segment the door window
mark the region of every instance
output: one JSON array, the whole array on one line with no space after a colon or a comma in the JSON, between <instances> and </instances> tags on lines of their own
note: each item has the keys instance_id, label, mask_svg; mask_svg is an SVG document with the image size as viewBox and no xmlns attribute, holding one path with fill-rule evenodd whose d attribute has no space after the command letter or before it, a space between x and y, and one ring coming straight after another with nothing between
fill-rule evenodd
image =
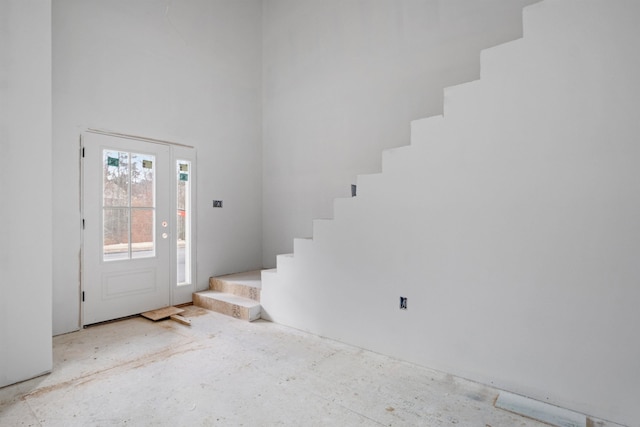
<instances>
[{"instance_id":1,"label":"door window","mask_svg":"<svg viewBox=\"0 0 640 427\"><path fill-rule=\"evenodd\" d=\"M191 259L192 253L191 230L191 221L192 217L191 212L191 162L186 160L176 160L177 172L177 219L176 223L177 227L176 231L177 235L177 282L178 286L188 285L192 283L191 276Z\"/></svg>"},{"instance_id":2,"label":"door window","mask_svg":"<svg viewBox=\"0 0 640 427\"><path fill-rule=\"evenodd\" d=\"M154 257L156 252L154 233L156 217L155 194L155 155L104 149L103 154L103 200L102 204L103 218L103 261L112 261Z\"/></svg>"}]
</instances>

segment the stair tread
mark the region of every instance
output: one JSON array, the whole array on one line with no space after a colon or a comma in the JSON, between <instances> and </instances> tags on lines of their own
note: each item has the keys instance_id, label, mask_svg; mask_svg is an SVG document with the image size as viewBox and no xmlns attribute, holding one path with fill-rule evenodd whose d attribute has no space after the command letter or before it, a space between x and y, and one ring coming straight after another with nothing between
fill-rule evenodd
<instances>
[{"instance_id":1,"label":"stair tread","mask_svg":"<svg viewBox=\"0 0 640 427\"><path fill-rule=\"evenodd\" d=\"M237 273L221 276L212 277L209 279L213 279L235 285L240 285L250 287L261 288L261 270L256 270L247 272Z\"/></svg>"},{"instance_id":2,"label":"stair tread","mask_svg":"<svg viewBox=\"0 0 640 427\"><path fill-rule=\"evenodd\" d=\"M252 299L228 293L221 292L213 290L208 290L206 291L201 291L196 293L202 297L210 298L248 308L260 306L260 302L256 301Z\"/></svg>"}]
</instances>

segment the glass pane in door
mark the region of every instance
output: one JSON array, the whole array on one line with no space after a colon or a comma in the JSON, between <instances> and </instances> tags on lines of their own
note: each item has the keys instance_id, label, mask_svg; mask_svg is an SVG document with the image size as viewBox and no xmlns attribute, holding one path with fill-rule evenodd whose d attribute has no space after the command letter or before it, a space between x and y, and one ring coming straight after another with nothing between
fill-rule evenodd
<instances>
[{"instance_id":1,"label":"glass pane in door","mask_svg":"<svg viewBox=\"0 0 640 427\"><path fill-rule=\"evenodd\" d=\"M155 240L154 236L155 220L155 156L148 154L132 153L106 149L103 153L103 261L109 261L150 257L155 256Z\"/></svg>"},{"instance_id":2,"label":"glass pane in door","mask_svg":"<svg viewBox=\"0 0 640 427\"><path fill-rule=\"evenodd\" d=\"M155 160L154 155L131 153L131 207L141 207L150 208L154 207L154 197L155 199L154 188Z\"/></svg>"},{"instance_id":3,"label":"glass pane in door","mask_svg":"<svg viewBox=\"0 0 640 427\"><path fill-rule=\"evenodd\" d=\"M131 250L132 258L138 258L151 257L155 255L154 235L155 225L154 210L149 208L134 208L131 212Z\"/></svg>"},{"instance_id":4,"label":"glass pane in door","mask_svg":"<svg viewBox=\"0 0 640 427\"><path fill-rule=\"evenodd\" d=\"M191 185L190 178L191 162L182 160L177 160L177 223L177 263L178 285L186 285L191 284L191 241L190 237L191 233Z\"/></svg>"},{"instance_id":5,"label":"glass pane in door","mask_svg":"<svg viewBox=\"0 0 640 427\"><path fill-rule=\"evenodd\" d=\"M103 206L118 206L127 207L129 204L129 153L108 150L104 150L103 163Z\"/></svg>"},{"instance_id":6,"label":"glass pane in door","mask_svg":"<svg viewBox=\"0 0 640 427\"><path fill-rule=\"evenodd\" d=\"M129 210L125 208L103 208L103 256L105 261L120 260L129 258Z\"/></svg>"}]
</instances>

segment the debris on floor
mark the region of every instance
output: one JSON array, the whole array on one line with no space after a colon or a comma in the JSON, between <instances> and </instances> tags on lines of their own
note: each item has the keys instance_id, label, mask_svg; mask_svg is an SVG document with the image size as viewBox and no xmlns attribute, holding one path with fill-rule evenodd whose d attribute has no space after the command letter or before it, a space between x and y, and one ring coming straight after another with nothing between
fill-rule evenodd
<instances>
[{"instance_id":1,"label":"debris on floor","mask_svg":"<svg viewBox=\"0 0 640 427\"><path fill-rule=\"evenodd\" d=\"M175 314L170 316L170 319L189 326L191 325L191 320L186 318L179 314Z\"/></svg>"},{"instance_id":2,"label":"debris on floor","mask_svg":"<svg viewBox=\"0 0 640 427\"><path fill-rule=\"evenodd\" d=\"M170 319L186 325L191 325L191 321L188 319L180 315L186 310L171 306L170 307L166 307L141 313L141 317L142 316L155 322L159 320Z\"/></svg>"}]
</instances>

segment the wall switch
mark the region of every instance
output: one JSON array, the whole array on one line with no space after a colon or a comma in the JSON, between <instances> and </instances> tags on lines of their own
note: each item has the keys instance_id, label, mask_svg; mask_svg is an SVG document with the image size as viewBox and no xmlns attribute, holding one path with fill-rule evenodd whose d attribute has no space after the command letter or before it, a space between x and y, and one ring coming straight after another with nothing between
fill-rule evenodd
<instances>
[{"instance_id":1,"label":"wall switch","mask_svg":"<svg viewBox=\"0 0 640 427\"><path fill-rule=\"evenodd\" d=\"M223 207L223 203L222 200L213 200L213 207L216 208L221 208Z\"/></svg>"},{"instance_id":2,"label":"wall switch","mask_svg":"<svg viewBox=\"0 0 640 427\"><path fill-rule=\"evenodd\" d=\"M400 299L400 309L405 310L407 309L407 298L401 296Z\"/></svg>"}]
</instances>

